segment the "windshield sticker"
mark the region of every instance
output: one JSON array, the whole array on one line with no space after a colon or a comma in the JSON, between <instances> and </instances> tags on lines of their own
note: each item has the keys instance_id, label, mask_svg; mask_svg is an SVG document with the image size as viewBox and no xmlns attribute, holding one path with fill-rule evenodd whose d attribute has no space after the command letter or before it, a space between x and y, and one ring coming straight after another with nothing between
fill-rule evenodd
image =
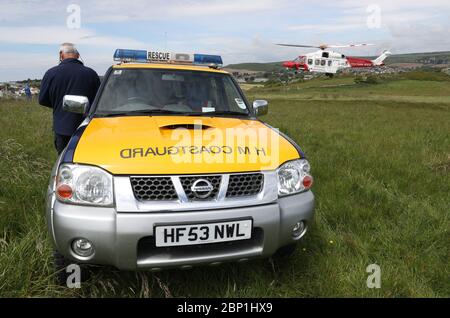
<instances>
[{"instance_id":1,"label":"windshield sticker","mask_svg":"<svg viewBox=\"0 0 450 318\"><path fill-rule=\"evenodd\" d=\"M183 82L184 80L184 76L176 74L163 74L162 76L162 80L165 81L176 81Z\"/></svg>"},{"instance_id":2,"label":"windshield sticker","mask_svg":"<svg viewBox=\"0 0 450 318\"><path fill-rule=\"evenodd\" d=\"M114 73L114 75L121 75L122 74L122 70L115 70Z\"/></svg>"},{"instance_id":3,"label":"windshield sticker","mask_svg":"<svg viewBox=\"0 0 450 318\"><path fill-rule=\"evenodd\" d=\"M213 107L213 105L211 101L207 101L206 103L205 101L205 106L202 107L202 112L213 112L215 111L215 107Z\"/></svg>"},{"instance_id":4,"label":"windshield sticker","mask_svg":"<svg viewBox=\"0 0 450 318\"><path fill-rule=\"evenodd\" d=\"M239 98L235 98L236 104L237 104L239 108L244 109L246 109L246 106L243 100Z\"/></svg>"},{"instance_id":5,"label":"windshield sticker","mask_svg":"<svg viewBox=\"0 0 450 318\"><path fill-rule=\"evenodd\" d=\"M202 107L202 112L214 112L215 110L215 108L213 107Z\"/></svg>"}]
</instances>

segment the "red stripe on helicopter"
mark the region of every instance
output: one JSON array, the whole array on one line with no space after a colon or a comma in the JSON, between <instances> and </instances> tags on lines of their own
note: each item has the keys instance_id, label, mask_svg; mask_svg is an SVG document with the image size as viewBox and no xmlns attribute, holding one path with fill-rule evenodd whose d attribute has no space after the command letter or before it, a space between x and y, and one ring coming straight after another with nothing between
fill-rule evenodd
<instances>
[{"instance_id":1,"label":"red stripe on helicopter","mask_svg":"<svg viewBox=\"0 0 450 318\"><path fill-rule=\"evenodd\" d=\"M373 62L371 60L360 58L351 57L347 57L347 60L351 67L370 67L374 66Z\"/></svg>"}]
</instances>

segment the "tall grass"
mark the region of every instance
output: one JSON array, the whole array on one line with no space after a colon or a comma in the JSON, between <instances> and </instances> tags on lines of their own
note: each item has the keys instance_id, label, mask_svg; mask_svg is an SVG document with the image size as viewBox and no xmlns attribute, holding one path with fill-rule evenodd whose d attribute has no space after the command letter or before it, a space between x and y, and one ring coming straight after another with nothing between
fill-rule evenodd
<instances>
[{"instance_id":1,"label":"tall grass","mask_svg":"<svg viewBox=\"0 0 450 318\"><path fill-rule=\"evenodd\" d=\"M450 142L449 105L445 101L437 103L414 102L418 87L423 86L423 94L436 93L441 82L399 80L387 84L401 87L401 95L411 97L410 101L397 101L395 91L383 92L381 83L373 88L333 87L333 97L326 100L305 98L311 91L293 89L289 91L259 88L249 91L249 98L269 98L271 111L264 120L286 132L300 144L311 162L315 179L314 191L317 201L315 222L294 256L290 261L257 260L244 264L228 264L218 267L200 267L188 271L172 270L154 274L146 272L121 272L112 268L99 269L79 290L59 287L54 284L51 262L51 247L45 225L44 200L50 169L56 157L51 132L51 112L32 103L0 100L0 287L0 296L163 297L314 297L318 296L399 297L450 297L450 235ZM380 265L382 285L380 289L368 289L366 267L373 263ZM394 98L363 100L368 95L390 95ZM348 93L359 97L358 101L345 101ZM328 89L311 87L313 91L329 93ZM450 92L441 90L441 96L448 99ZM333 84L333 80L327 80L326 85Z\"/></svg>"}]
</instances>

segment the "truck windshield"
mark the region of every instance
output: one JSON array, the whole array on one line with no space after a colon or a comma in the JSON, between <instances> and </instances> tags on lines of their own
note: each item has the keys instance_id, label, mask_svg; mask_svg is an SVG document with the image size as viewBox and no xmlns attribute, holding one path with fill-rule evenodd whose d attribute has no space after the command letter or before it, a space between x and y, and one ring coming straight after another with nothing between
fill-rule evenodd
<instances>
[{"instance_id":1,"label":"truck windshield","mask_svg":"<svg viewBox=\"0 0 450 318\"><path fill-rule=\"evenodd\" d=\"M160 69L113 69L102 92L95 114L101 116L135 114L141 113L146 114L168 114L172 113L185 114L213 115L214 113L222 115L250 115L243 97L232 80L230 75L210 72Z\"/></svg>"}]
</instances>

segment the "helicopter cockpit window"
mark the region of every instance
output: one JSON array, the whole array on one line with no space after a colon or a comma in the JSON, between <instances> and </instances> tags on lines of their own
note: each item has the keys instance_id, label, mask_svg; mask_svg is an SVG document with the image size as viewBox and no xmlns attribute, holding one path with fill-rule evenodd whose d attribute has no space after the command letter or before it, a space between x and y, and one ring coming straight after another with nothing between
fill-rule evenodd
<instances>
[{"instance_id":1,"label":"helicopter cockpit window","mask_svg":"<svg viewBox=\"0 0 450 318\"><path fill-rule=\"evenodd\" d=\"M329 52L323 52L322 55L322 57L327 58L329 58Z\"/></svg>"},{"instance_id":2,"label":"helicopter cockpit window","mask_svg":"<svg viewBox=\"0 0 450 318\"><path fill-rule=\"evenodd\" d=\"M295 60L294 58L294 62L302 64L306 63L305 62L305 58L304 56L301 56L297 57Z\"/></svg>"}]
</instances>

